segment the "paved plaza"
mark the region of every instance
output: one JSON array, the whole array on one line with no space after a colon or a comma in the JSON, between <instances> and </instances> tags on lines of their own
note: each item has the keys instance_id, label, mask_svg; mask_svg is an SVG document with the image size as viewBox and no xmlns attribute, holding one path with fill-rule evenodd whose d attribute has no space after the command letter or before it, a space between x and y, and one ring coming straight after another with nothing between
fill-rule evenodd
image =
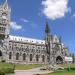
<instances>
[{"instance_id":1,"label":"paved plaza","mask_svg":"<svg viewBox=\"0 0 75 75\"><path fill-rule=\"evenodd\" d=\"M24 70L15 70L15 73L11 75L30 75L39 74L43 74L52 72L53 71L44 70L40 70L40 68L34 68L36 69Z\"/></svg>"}]
</instances>

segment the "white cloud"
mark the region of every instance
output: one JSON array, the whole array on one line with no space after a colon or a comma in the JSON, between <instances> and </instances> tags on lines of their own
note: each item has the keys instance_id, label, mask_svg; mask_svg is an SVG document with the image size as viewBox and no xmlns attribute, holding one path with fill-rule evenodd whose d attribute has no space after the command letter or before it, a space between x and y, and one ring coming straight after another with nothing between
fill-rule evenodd
<instances>
[{"instance_id":1,"label":"white cloud","mask_svg":"<svg viewBox=\"0 0 75 75\"><path fill-rule=\"evenodd\" d=\"M21 18L22 21L26 23L29 22L27 19Z\"/></svg>"},{"instance_id":2,"label":"white cloud","mask_svg":"<svg viewBox=\"0 0 75 75\"><path fill-rule=\"evenodd\" d=\"M46 0L42 1L42 3L43 7L44 6L43 10L43 14L48 18L54 20L58 18L61 18L65 16L65 13L69 12L70 8L68 8L68 0Z\"/></svg>"},{"instance_id":3,"label":"white cloud","mask_svg":"<svg viewBox=\"0 0 75 75\"><path fill-rule=\"evenodd\" d=\"M10 22L10 25L12 29L18 30L22 29L22 26L17 24L16 22Z\"/></svg>"}]
</instances>

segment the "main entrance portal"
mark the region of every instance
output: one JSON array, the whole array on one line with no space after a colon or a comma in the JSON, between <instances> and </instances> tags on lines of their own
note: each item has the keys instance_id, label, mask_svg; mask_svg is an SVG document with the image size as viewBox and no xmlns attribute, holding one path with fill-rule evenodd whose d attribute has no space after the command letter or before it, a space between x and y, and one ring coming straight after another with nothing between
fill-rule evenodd
<instances>
[{"instance_id":1,"label":"main entrance portal","mask_svg":"<svg viewBox=\"0 0 75 75\"><path fill-rule=\"evenodd\" d=\"M2 53L0 49L0 58L2 55Z\"/></svg>"},{"instance_id":2,"label":"main entrance portal","mask_svg":"<svg viewBox=\"0 0 75 75\"><path fill-rule=\"evenodd\" d=\"M63 60L61 56L57 56L56 61L57 64L62 64L63 62Z\"/></svg>"}]
</instances>

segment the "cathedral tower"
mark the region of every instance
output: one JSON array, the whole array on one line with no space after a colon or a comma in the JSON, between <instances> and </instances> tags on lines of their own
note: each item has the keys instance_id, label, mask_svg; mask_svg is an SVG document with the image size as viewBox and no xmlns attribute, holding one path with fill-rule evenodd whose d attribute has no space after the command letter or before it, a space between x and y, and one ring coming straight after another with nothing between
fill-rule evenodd
<instances>
[{"instance_id":1,"label":"cathedral tower","mask_svg":"<svg viewBox=\"0 0 75 75\"><path fill-rule=\"evenodd\" d=\"M50 31L47 20L46 22L46 26L45 31L45 43L48 56L48 61L50 61Z\"/></svg>"},{"instance_id":2,"label":"cathedral tower","mask_svg":"<svg viewBox=\"0 0 75 75\"><path fill-rule=\"evenodd\" d=\"M11 10L9 6L8 5L7 0L6 0L3 5L0 6L0 45L1 51L0 52L0 56L2 56L4 52L3 50L8 50L8 46L9 42L8 44L9 40L8 42L9 37L10 23L10 14Z\"/></svg>"}]
</instances>

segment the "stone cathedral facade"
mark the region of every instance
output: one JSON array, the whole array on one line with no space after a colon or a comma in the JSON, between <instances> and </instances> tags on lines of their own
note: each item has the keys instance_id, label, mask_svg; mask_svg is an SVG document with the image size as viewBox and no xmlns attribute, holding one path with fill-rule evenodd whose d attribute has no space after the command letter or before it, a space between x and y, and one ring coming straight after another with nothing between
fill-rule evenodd
<instances>
[{"instance_id":1,"label":"stone cathedral facade","mask_svg":"<svg viewBox=\"0 0 75 75\"><path fill-rule=\"evenodd\" d=\"M56 35L52 35L48 25L48 22L46 22L45 35L45 40L41 40L29 38L16 36L9 35L10 31L10 25L11 9L8 5L7 0L6 0L4 4L0 5L0 61L4 61L10 63L15 63L30 64L41 64L56 63L65 63L64 58L65 56L69 56L69 49L66 47L65 46L62 42L61 37L57 37Z\"/></svg>"}]
</instances>

